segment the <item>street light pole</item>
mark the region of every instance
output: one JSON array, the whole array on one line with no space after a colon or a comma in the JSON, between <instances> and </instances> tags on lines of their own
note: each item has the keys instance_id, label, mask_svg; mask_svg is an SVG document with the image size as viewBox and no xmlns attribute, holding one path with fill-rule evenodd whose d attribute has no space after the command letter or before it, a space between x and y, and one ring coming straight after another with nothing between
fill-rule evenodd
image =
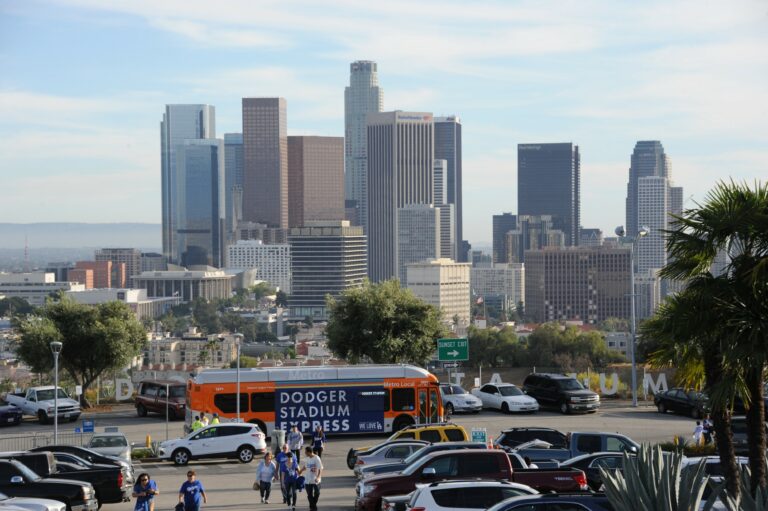
<instances>
[{"instance_id":1,"label":"street light pole","mask_svg":"<svg viewBox=\"0 0 768 511\"><path fill-rule=\"evenodd\" d=\"M241 349L240 338L236 335L235 337L237 350L236 373L236 385L237 391L236 402L236 406L237 422L240 422L241 418L240 399L240 390L241 386L240 377L240 357Z\"/></svg>"},{"instance_id":2,"label":"street light pole","mask_svg":"<svg viewBox=\"0 0 768 511\"><path fill-rule=\"evenodd\" d=\"M58 390L59 382L58 359L63 346L61 342L54 341L49 344L54 357L54 445L58 445Z\"/></svg>"},{"instance_id":3,"label":"street light pole","mask_svg":"<svg viewBox=\"0 0 768 511\"><path fill-rule=\"evenodd\" d=\"M170 384L166 383L166 397L165 395L166 403L166 425L165 423L166 442L169 438L169 401L170 397L169 392L169 385Z\"/></svg>"}]
</instances>

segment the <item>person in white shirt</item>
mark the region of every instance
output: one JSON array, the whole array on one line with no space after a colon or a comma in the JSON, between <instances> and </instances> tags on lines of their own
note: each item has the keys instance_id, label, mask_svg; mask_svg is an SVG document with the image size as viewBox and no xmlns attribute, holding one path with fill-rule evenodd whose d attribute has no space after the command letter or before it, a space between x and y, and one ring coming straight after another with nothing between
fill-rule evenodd
<instances>
[{"instance_id":1,"label":"person in white shirt","mask_svg":"<svg viewBox=\"0 0 768 511\"><path fill-rule=\"evenodd\" d=\"M264 458L257 467L256 472L256 480L260 483L259 487L261 500L261 503L269 503L272 482L277 479L277 467L275 463L271 452L267 451Z\"/></svg>"},{"instance_id":2,"label":"person in white shirt","mask_svg":"<svg viewBox=\"0 0 768 511\"><path fill-rule=\"evenodd\" d=\"M321 478L323 467L321 459L318 455L314 453L312 447L305 447L305 454L306 458L300 472L305 477L304 485L306 490L309 503L309 511L317 511L317 503L319 499Z\"/></svg>"},{"instance_id":3,"label":"person in white shirt","mask_svg":"<svg viewBox=\"0 0 768 511\"><path fill-rule=\"evenodd\" d=\"M702 437L704 429L701 423L701 421L696 421L696 425L694 430L693 437L694 442L696 445L700 445L702 440Z\"/></svg>"}]
</instances>

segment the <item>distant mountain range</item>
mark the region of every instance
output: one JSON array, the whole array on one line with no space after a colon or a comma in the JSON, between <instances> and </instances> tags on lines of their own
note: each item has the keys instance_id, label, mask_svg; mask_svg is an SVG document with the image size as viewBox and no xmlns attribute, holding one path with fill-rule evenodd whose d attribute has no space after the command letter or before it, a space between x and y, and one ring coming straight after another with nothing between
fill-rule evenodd
<instances>
[{"instance_id":1,"label":"distant mountain range","mask_svg":"<svg viewBox=\"0 0 768 511\"><path fill-rule=\"evenodd\" d=\"M35 249L122 247L136 248L159 251L161 244L161 224L135 223L30 223L26 224L10 223L0 223L0 249L24 249L26 237L31 254Z\"/></svg>"}]
</instances>

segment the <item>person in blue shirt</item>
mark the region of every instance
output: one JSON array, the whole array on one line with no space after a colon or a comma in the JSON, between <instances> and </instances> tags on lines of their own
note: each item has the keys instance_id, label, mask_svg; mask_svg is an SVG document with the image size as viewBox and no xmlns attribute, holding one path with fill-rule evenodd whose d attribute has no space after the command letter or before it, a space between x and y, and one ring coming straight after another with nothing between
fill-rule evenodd
<instances>
[{"instance_id":1,"label":"person in blue shirt","mask_svg":"<svg viewBox=\"0 0 768 511\"><path fill-rule=\"evenodd\" d=\"M132 497L137 500L133 511L154 511L154 497L159 494L155 481L151 480L148 473L141 473L137 479L137 481L133 488Z\"/></svg>"},{"instance_id":2,"label":"person in blue shirt","mask_svg":"<svg viewBox=\"0 0 768 511\"><path fill-rule=\"evenodd\" d=\"M179 503L183 503L184 507L184 511L199 511L201 507L201 503L207 503L207 497L204 489L200 481L196 480L196 473L193 469L187 472L187 480L182 485L179 491Z\"/></svg>"},{"instance_id":3,"label":"person in blue shirt","mask_svg":"<svg viewBox=\"0 0 768 511\"><path fill-rule=\"evenodd\" d=\"M283 480L281 475L284 470L286 460L289 454L291 454L287 443L284 443L281 448L281 451L276 454L275 458L275 462L277 466L278 471L281 490L283 497L283 503L287 503L286 498L285 488L283 484Z\"/></svg>"},{"instance_id":4,"label":"person in blue shirt","mask_svg":"<svg viewBox=\"0 0 768 511\"><path fill-rule=\"evenodd\" d=\"M285 502L291 509L291 511L295 511L296 507L299 474L299 468L294 459L293 454L289 452L285 463L281 469L281 479Z\"/></svg>"},{"instance_id":5,"label":"person in blue shirt","mask_svg":"<svg viewBox=\"0 0 768 511\"><path fill-rule=\"evenodd\" d=\"M324 448L326 441L326 437L322 427L318 425L313 433L312 440L312 446L313 452L318 455L321 459Z\"/></svg>"}]
</instances>

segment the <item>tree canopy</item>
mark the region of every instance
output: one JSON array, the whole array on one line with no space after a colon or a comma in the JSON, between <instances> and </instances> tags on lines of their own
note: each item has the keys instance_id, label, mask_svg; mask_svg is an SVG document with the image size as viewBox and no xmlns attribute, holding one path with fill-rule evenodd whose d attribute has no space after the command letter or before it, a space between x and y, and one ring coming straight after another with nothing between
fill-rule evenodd
<instances>
[{"instance_id":1,"label":"tree canopy","mask_svg":"<svg viewBox=\"0 0 768 511\"><path fill-rule=\"evenodd\" d=\"M43 373L53 369L53 358L50 348L50 341L60 341L63 345L59 361L60 368L66 372L83 387L82 401L84 406L88 406L84 393L103 372L125 367L133 357L139 354L146 342L146 333L141 323L137 320L133 311L123 302L115 301L95 306L78 304L67 298L59 302L52 302L37 310L37 315L29 316L19 323L20 342L16 353L34 372Z\"/></svg>"},{"instance_id":2,"label":"tree canopy","mask_svg":"<svg viewBox=\"0 0 768 511\"><path fill-rule=\"evenodd\" d=\"M389 280L377 284L365 283L362 287L348 290L337 299L328 296L327 303L330 318L326 330L328 346L335 355L354 363L364 359L377 363L425 363L436 349L436 339L445 335L446 328L441 319L441 311L418 298L409 290L402 288L397 280Z\"/></svg>"}]
</instances>

